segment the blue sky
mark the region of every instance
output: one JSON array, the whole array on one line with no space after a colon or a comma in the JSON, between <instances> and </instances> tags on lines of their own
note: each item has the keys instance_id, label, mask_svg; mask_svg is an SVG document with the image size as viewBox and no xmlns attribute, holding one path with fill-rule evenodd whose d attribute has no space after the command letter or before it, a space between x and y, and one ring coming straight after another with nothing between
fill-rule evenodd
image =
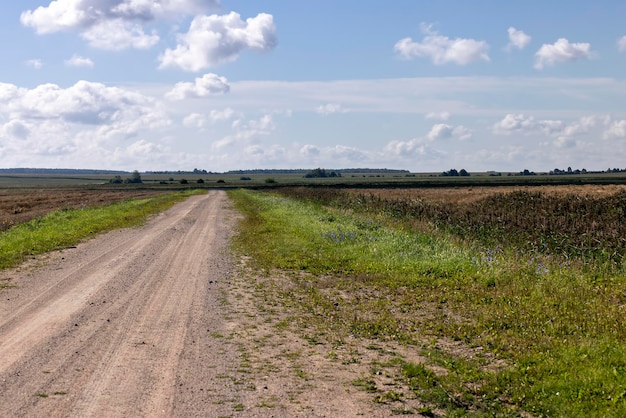
<instances>
[{"instance_id":1,"label":"blue sky","mask_svg":"<svg viewBox=\"0 0 626 418\"><path fill-rule=\"evenodd\" d=\"M626 166L626 79L626 3L618 1L575 2L567 1L425 1L151 0L24 0L3 5L0 18L0 167L101 168L135 170L184 170L198 168L214 171L253 168L400 168L422 173L464 168L470 171L542 171L569 167L595 170Z\"/></svg>"}]
</instances>

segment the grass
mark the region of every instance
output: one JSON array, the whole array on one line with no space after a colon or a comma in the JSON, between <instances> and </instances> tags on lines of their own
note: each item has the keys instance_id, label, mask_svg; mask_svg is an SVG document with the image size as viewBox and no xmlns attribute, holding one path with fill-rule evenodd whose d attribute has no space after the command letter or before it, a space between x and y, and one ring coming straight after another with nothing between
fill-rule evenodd
<instances>
[{"instance_id":1,"label":"grass","mask_svg":"<svg viewBox=\"0 0 626 418\"><path fill-rule=\"evenodd\" d=\"M170 207L174 204L188 197L195 192L189 191L162 195L156 197L144 199L130 199L123 202L101 207L89 207L82 209L71 209L56 211L49 214L15 226L0 233L0 269L4 269L17 266L23 262L30 256L73 246L90 236L115 229L140 225L151 215L162 211Z\"/></svg>"},{"instance_id":2,"label":"grass","mask_svg":"<svg viewBox=\"0 0 626 418\"><path fill-rule=\"evenodd\" d=\"M239 251L252 256L256 267L265 272L280 272L290 280L274 284L275 299L300 313L295 323L306 328L306 334L338 342L347 337L399 342L412 347L426 360L423 364L405 362L400 366L404 384L427 404L426 410L443 409L450 415L517 415L524 412L537 416L626 416L626 281L623 276L601 267L566 262L546 255L515 251L515 247L488 247L468 239L461 240L438 229L417 229L410 223L384 213L358 213L272 194L240 190L229 193L245 216L236 244ZM377 393L379 401L395 401L397 392ZM367 379L354 383L365 389L371 380Z\"/></svg>"}]
</instances>

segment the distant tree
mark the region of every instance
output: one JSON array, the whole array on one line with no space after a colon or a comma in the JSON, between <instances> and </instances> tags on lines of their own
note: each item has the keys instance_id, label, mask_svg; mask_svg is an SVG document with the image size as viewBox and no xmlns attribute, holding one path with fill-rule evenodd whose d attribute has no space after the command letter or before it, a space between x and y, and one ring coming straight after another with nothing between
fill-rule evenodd
<instances>
[{"instance_id":1,"label":"distant tree","mask_svg":"<svg viewBox=\"0 0 626 418\"><path fill-rule=\"evenodd\" d=\"M337 177L341 177L340 173L334 171L328 172L324 169L320 168L317 168L304 175L305 178L320 178L333 177L331 178Z\"/></svg>"},{"instance_id":2,"label":"distant tree","mask_svg":"<svg viewBox=\"0 0 626 418\"><path fill-rule=\"evenodd\" d=\"M455 169L451 169L447 171L444 171L441 175L445 177L446 176L455 176L453 177L459 176L459 172Z\"/></svg>"},{"instance_id":3,"label":"distant tree","mask_svg":"<svg viewBox=\"0 0 626 418\"><path fill-rule=\"evenodd\" d=\"M140 173L136 170L131 174L131 177L125 179L124 182L125 183L134 184L138 184L142 183L142 181Z\"/></svg>"},{"instance_id":4,"label":"distant tree","mask_svg":"<svg viewBox=\"0 0 626 418\"><path fill-rule=\"evenodd\" d=\"M197 180L198 185L199 184L201 184L205 183L203 179L202 180L201 178Z\"/></svg>"},{"instance_id":5,"label":"distant tree","mask_svg":"<svg viewBox=\"0 0 626 418\"><path fill-rule=\"evenodd\" d=\"M123 180L120 175L116 175L114 178L109 180L109 183L112 184L122 184L123 182Z\"/></svg>"},{"instance_id":6,"label":"distant tree","mask_svg":"<svg viewBox=\"0 0 626 418\"><path fill-rule=\"evenodd\" d=\"M183 178L183 179L180 180L180 184L188 184L188 180L187 180Z\"/></svg>"},{"instance_id":7,"label":"distant tree","mask_svg":"<svg viewBox=\"0 0 626 418\"><path fill-rule=\"evenodd\" d=\"M466 169L461 169L459 172L459 176L470 176L470 173L465 170Z\"/></svg>"}]
</instances>

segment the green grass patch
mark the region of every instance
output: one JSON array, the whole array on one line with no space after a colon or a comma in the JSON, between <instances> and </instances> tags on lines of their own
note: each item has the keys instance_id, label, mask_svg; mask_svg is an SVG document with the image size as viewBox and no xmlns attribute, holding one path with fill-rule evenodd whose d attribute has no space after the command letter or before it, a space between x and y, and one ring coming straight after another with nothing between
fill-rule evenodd
<instances>
[{"instance_id":1,"label":"green grass patch","mask_svg":"<svg viewBox=\"0 0 626 418\"><path fill-rule=\"evenodd\" d=\"M53 212L47 215L13 227L0 233L0 269L14 267L25 261L27 257L72 246L91 236L115 229L136 226L145 222L149 216L167 209L176 203L198 192L188 191L162 195L146 199L130 199L123 202L101 207L61 210Z\"/></svg>"},{"instance_id":2,"label":"green grass patch","mask_svg":"<svg viewBox=\"0 0 626 418\"><path fill-rule=\"evenodd\" d=\"M307 335L315 335L316 340L327 339L334 343L348 337L388 340L411 345L428 360L427 364L401 366L405 382L424 401L453 415L517 415L524 412L537 416L626 416L626 279L612 270L588 264L572 263L543 254L516 251L514 247L486 247L478 241L460 240L441 230L415 227L387 213L357 212L267 193L240 190L229 193L245 216L235 246L240 251L251 256L259 269L274 273L279 270L287 279L265 286L266 298L300 312L294 323L306 328ZM367 380L354 383L365 388Z\"/></svg>"}]
</instances>

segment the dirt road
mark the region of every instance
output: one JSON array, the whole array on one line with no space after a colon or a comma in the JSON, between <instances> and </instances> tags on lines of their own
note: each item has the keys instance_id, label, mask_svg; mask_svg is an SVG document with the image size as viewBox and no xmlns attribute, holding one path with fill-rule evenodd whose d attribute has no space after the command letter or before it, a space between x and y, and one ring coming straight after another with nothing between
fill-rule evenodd
<instances>
[{"instance_id":1,"label":"dirt road","mask_svg":"<svg viewBox=\"0 0 626 418\"><path fill-rule=\"evenodd\" d=\"M226 382L211 378L236 365L236 354L222 349L218 356L211 346L224 323L220 308L220 291L212 291L228 277L230 265L224 251L233 221L223 209L226 198L224 192L212 192L207 195L194 197L152 220L146 227L114 232L62 252L50 255L48 260L5 274L17 276L11 282L17 287L0 292L0 415L5 416L191 416L196 415L215 416L220 412L210 401L205 405L201 393L191 395L189 388L210 391L213 384L223 391Z\"/></svg>"},{"instance_id":2,"label":"dirt road","mask_svg":"<svg viewBox=\"0 0 626 418\"><path fill-rule=\"evenodd\" d=\"M297 313L269 304L264 297L264 280L234 261L226 248L238 216L230 207L225 192L213 191L194 197L155 217L143 227L111 232L77 246L37 258L18 269L0 272L0 280L15 286L0 292L0 417L324 417L389 416L419 401L406 398L400 403L372 402L372 395L354 387L354 381L370 379L373 365L388 362L391 350L368 350L369 342L353 340L336 347L305 339L300 331L286 327ZM380 387L395 388L397 379L379 373Z\"/></svg>"}]
</instances>

